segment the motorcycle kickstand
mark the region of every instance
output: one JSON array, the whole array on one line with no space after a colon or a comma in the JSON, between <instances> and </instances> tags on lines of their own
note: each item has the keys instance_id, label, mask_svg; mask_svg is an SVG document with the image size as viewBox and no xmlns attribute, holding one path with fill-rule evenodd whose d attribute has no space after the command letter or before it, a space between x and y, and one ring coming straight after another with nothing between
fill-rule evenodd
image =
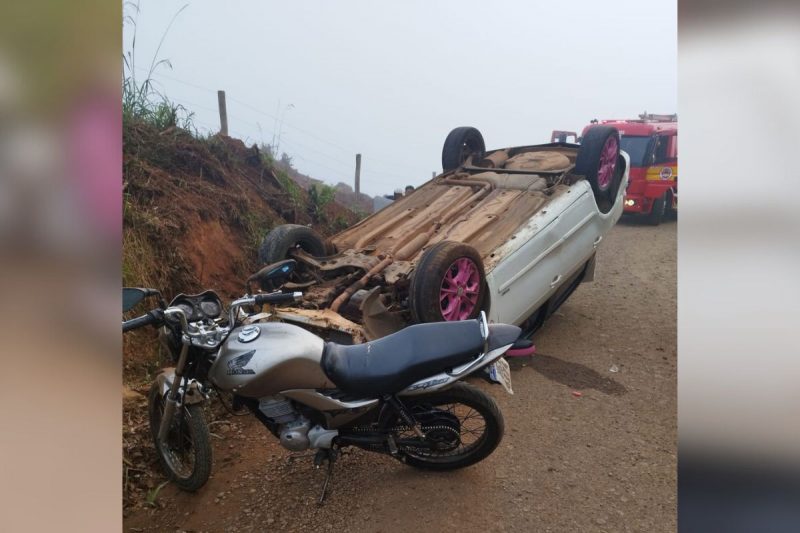
<instances>
[{"instance_id":1,"label":"motorcycle kickstand","mask_svg":"<svg viewBox=\"0 0 800 533\"><path fill-rule=\"evenodd\" d=\"M317 505L323 505L328 492L328 487L333 475L334 464L339 453L336 449L330 448L332 449L321 449L316 452L314 460L314 466L318 469L326 459L328 464L325 481L324 481L321 494Z\"/></svg>"}]
</instances>

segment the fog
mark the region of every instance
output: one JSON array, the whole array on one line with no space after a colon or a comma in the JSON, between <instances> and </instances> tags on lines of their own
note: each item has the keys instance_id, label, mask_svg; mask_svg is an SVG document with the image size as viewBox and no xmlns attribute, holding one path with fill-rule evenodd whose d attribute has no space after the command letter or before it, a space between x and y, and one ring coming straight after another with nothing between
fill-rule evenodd
<instances>
[{"instance_id":1,"label":"fog","mask_svg":"<svg viewBox=\"0 0 800 533\"><path fill-rule=\"evenodd\" d=\"M441 168L441 145L451 128L466 125L479 127L489 148L548 142L553 129L579 130L594 118L633 118L641 112L668 113L676 112L677 14L674 0L554 3L540 2L411 1L399 3L358 1L344 2L191 2L174 20L156 56L156 50L168 24L186 2L142 0L138 16L127 6L126 13L136 17L136 76L146 79L152 58L169 60L173 68L158 66L152 77L159 90L194 113L193 122L201 134L220 130L216 90L226 90L230 135L250 143L273 143L290 155L299 171L333 184L342 181L352 185L356 153L362 153L362 191L372 195L385 194L409 184L419 185ZM133 25L125 24L123 51L132 49Z\"/></svg>"}]
</instances>

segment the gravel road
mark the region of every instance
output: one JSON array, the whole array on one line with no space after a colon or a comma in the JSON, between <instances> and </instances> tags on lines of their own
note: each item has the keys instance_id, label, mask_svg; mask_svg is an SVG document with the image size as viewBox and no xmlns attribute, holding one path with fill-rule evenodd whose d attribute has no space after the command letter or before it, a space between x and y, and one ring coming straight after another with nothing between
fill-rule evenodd
<instances>
[{"instance_id":1,"label":"gravel road","mask_svg":"<svg viewBox=\"0 0 800 533\"><path fill-rule=\"evenodd\" d=\"M211 481L196 494L185 494L168 484L158 495L155 508L141 507L130 512L124 521L124 531L563 531L653 532L676 530L676 222L667 222L656 228L624 219L610 233L599 250L595 282L582 285L536 336L537 356L511 360L515 395L508 395L498 386L474 382L495 397L505 417L506 433L502 444L487 460L464 470L443 474L418 471L385 457L355 450L338 461L330 495L324 507L315 505L324 477L323 470L314 470L309 456L287 462L288 455L252 417L235 418L213 425L215 462Z\"/></svg>"}]
</instances>

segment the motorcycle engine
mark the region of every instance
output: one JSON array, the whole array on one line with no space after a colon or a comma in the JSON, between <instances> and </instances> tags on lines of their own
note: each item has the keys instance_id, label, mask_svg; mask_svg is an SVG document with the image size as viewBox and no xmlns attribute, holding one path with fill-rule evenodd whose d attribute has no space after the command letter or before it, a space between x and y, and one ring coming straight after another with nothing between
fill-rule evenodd
<instances>
[{"instance_id":1,"label":"motorcycle engine","mask_svg":"<svg viewBox=\"0 0 800 533\"><path fill-rule=\"evenodd\" d=\"M259 401L259 409L263 414L276 422L280 426L278 431L281 445L292 451L302 451L308 449L310 444L308 433L311 427L311 422L297 411L289 400L281 396L262 397Z\"/></svg>"}]
</instances>

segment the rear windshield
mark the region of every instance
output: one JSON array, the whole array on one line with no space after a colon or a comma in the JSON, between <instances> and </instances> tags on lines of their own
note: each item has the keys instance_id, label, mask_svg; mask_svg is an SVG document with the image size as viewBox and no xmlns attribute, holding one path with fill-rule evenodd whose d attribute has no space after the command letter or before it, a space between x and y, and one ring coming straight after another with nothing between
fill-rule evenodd
<instances>
[{"instance_id":1,"label":"rear windshield","mask_svg":"<svg viewBox=\"0 0 800 533\"><path fill-rule=\"evenodd\" d=\"M621 148L630 156L631 166L639 167L644 166L649 144L651 138L648 136L626 136L621 137Z\"/></svg>"}]
</instances>

